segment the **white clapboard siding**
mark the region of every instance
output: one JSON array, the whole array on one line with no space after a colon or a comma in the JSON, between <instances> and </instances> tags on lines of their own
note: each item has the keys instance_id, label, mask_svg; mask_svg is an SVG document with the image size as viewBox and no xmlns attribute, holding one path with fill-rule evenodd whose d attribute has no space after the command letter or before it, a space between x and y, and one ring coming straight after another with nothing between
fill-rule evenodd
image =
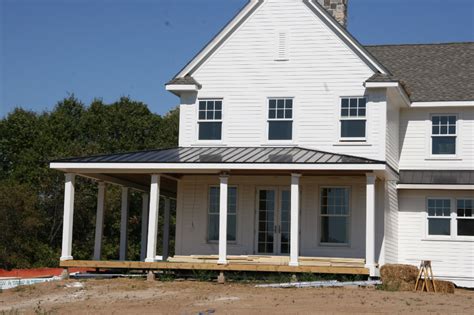
<instances>
[{"instance_id":1,"label":"white clapboard siding","mask_svg":"<svg viewBox=\"0 0 474 315\"><path fill-rule=\"evenodd\" d=\"M384 220L384 247L385 259L384 263L396 263L398 259L398 222L399 224L398 215L398 192L396 186L396 181L386 181L384 189L385 197L384 211L385 215Z\"/></svg>"},{"instance_id":2,"label":"white clapboard siding","mask_svg":"<svg viewBox=\"0 0 474 315\"><path fill-rule=\"evenodd\" d=\"M302 176L301 183L300 256L360 258L365 258L365 188L366 180L365 176L353 177L308 177ZM176 255L205 255L218 253L218 242L207 242L207 224L208 190L210 185L219 185L218 176L192 176L188 175L183 177L178 185L178 199L177 212L176 235ZM237 185L238 193L237 218L237 242L228 244L228 255L248 255L256 253L255 245L256 213L256 192L259 187L283 187L289 189L290 181L290 176L229 176L229 186ZM350 237L350 246L328 246L319 244L320 236L320 189L324 186L346 186L351 188L351 194L350 225L349 229ZM377 257L381 256L381 245L383 241L383 231L377 229L376 238L376 251ZM377 225L383 229L383 207L377 207Z\"/></svg>"},{"instance_id":3,"label":"white clapboard siding","mask_svg":"<svg viewBox=\"0 0 474 315\"><path fill-rule=\"evenodd\" d=\"M267 97L294 97L294 128L292 144L339 153L343 153L384 160L385 126L386 106L385 93L379 92L369 96L368 111L368 145L339 145L339 109L341 96L362 96L366 92L363 83L374 72L312 12L301 1L285 0L268 0L192 75L203 87L198 93L198 98L223 98L223 139L220 143L231 146L243 146L269 144L267 137ZM197 138L196 105L181 105L181 115L186 116L182 121L191 125L182 126L180 130L180 145L185 146L199 144ZM285 60L276 60L281 46L276 38L282 30L287 34L286 38Z\"/></svg>"},{"instance_id":4,"label":"white clapboard siding","mask_svg":"<svg viewBox=\"0 0 474 315\"><path fill-rule=\"evenodd\" d=\"M400 142L401 148L400 165L400 169L443 169L447 170L452 169L472 169L474 165L474 109L465 107L449 107L444 109L436 108L413 108L401 110L400 121ZM437 159L430 157L431 125L431 115L436 113L453 114L458 115L457 128L458 135L457 150L457 156L452 159Z\"/></svg>"},{"instance_id":5,"label":"white clapboard siding","mask_svg":"<svg viewBox=\"0 0 474 315\"><path fill-rule=\"evenodd\" d=\"M426 219L425 215L426 207L426 198L431 197L448 197L452 198L469 196L474 197L474 192L452 191L406 190L401 190L399 193L399 242L398 247L399 263L418 265L421 259L432 260L433 270L435 277L454 281L457 285L474 287L474 240L469 241L453 240L434 240L426 238Z\"/></svg>"},{"instance_id":6,"label":"white clapboard siding","mask_svg":"<svg viewBox=\"0 0 474 315\"><path fill-rule=\"evenodd\" d=\"M387 113L386 136L386 160L394 169L398 170L400 153L400 142L399 138L400 118L400 107L402 106L400 97L396 95L394 90L388 90L387 95Z\"/></svg>"}]
</instances>

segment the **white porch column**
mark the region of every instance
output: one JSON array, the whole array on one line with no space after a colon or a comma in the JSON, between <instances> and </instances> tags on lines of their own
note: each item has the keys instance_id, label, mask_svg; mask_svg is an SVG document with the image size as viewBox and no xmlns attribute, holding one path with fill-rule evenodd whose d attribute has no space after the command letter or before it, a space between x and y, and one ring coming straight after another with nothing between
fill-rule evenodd
<instances>
[{"instance_id":1,"label":"white porch column","mask_svg":"<svg viewBox=\"0 0 474 315\"><path fill-rule=\"evenodd\" d=\"M63 226L62 247L62 251L61 255L60 260L72 260L72 238L73 224L74 202L74 194L75 174L67 173L65 175L64 207Z\"/></svg>"},{"instance_id":2,"label":"white porch column","mask_svg":"<svg viewBox=\"0 0 474 315\"><path fill-rule=\"evenodd\" d=\"M220 200L219 223L219 255L218 264L227 264L227 258L226 260L227 252L227 221L228 189L228 175L222 175L218 178L220 178Z\"/></svg>"},{"instance_id":3,"label":"white porch column","mask_svg":"<svg viewBox=\"0 0 474 315\"><path fill-rule=\"evenodd\" d=\"M151 177L150 202L149 211L148 237L147 244L147 252L145 262L154 262L156 258L156 249L158 229L159 204L160 190L160 175L154 173Z\"/></svg>"},{"instance_id":4,"label":"white porch column","mask_svg":"<svg viewBox=\"0 0 474 315\"><path fill-rule=\"evenodd\" d=\"M168 197L164 199L164 211L163 238L163 246L162 257L163 261L167 260L169 255L169 234L170 214L170 207L171 201Z\"/></svg>"},{"instance_id":5,"label":"white porch column","mask_svg":"<svg viewBox=\"0 0 474 315\"><path fill-rule=\"evenodd\" d=\"M102 239L103 233L103 219L104 215L105 197L105 189L106 187L104 182L99 182L98 185L97 208L96 219L95 234L94 257L93 255L94 260L100 260L101 258Z\"/></svg>"},{"instance_id":6,"label":"white porch column","mask_svg":"<svg viewBox=\"0 0 474 315\"><path fill-rule=\"evenodd\" d=\"M375 270L376 266L375 257L375 184L376 178L375 174L367 173L366 176L367 181L366 184L366 262L365 267L369 269L370 273L370 276L375 276Z\"/></svg>"},{"instance_id":7,"label":"white porch column","mask_svg":"<svg viewBox=\"0 0 474 315\"><path fill-rule=\"evenodd\" d=\"M128 231L127 227L129 210L129 187L122 187L121 202L121 210L120 233L120 241L119 260L124 261L127 257L128 235Z\"/></svg>"},{"instance_id":8,"label":"white porch column","mask_svg":"<svg viewBox=\"0 0 474 315\"><path fill-rule=\"evenodd\" d=\"M148 226L149 204L149 194L147 193L143 193L142 196L142 205L141 226L141 239L140 246L141 244L140 253L140 261L144 261L146 257Z\"/></svg>"},{"instance_id":9,"label":"white porch column","mask_svg":"<svg viewBox=\"0 0 474 315\"><path fill-rule=\"evenodd\" d=\"M298 260L299 252L299 181L302 174L293 173L291 176L291 199L290 232L290 257L289 266L298 266L299 264Z\"/></svg>"}]
</instances>

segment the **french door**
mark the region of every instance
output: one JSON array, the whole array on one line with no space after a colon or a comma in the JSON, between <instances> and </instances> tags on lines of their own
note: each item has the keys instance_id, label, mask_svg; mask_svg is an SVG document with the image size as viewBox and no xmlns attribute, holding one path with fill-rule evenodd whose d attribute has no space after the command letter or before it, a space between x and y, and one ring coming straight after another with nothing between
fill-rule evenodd
<instances>
[{"instance_id":1,"label":"french door","mask_svg":"<svg viewBox=\"0 0 474 315\"><path fill-rule=\"evenodd\" d=\"M289 254L290 250L290 202L291 200L289 188L270 187L258 189L257 196L257 253L262 254L271 254L276 255Z\"/></svg>"}]
</instances>

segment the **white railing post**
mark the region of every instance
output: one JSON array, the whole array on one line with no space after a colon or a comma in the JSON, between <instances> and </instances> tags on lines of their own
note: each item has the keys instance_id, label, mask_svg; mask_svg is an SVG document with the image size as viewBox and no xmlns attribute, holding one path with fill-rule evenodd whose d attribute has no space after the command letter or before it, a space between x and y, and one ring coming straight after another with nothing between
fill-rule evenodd
<instances>
[{"instance_id":1,"label":"white railing post","mask_svg":"<svg viewBox=\"0 0 474 315\"><path fill-rule=\"evenodd\" d=\"M156 249L158 229L159 204L160 192L160 176L154 173L151 177L150 199L149 214L148 236L147 245L147 252L145 262L154 262L156 258Z\"/></svg>"},{"instance_id":2,"label":"white railing post","mask_svg":"<svg viewBox=\"0 0 474 315\"><path fill-rule=\"evenodd\" d=\"M72 251L72 239L73 225L74 203L74 194L75 174L67 173L65 175L64 207L63 225L62 246L62 251L61 255L60 260L73 260Z\"/></svg>"},{"instance_id":3,"label":"white railing post","mask_svg":"<svg viewBox=\"0 0 474 315\"><path fill-rule=\"evenodd\" d=\"M104 182L98 182L97 209L96 218L95 235L94 254L93 256L94 260L101 260L101 253L103 233L103 220L104 216L105 198L105 189L106 187Z\"/></svg>"},{"instance_id":4,"label":"white railing post","mask_svg":"<svg viewBox=\"0 0 474 315\"><path fill-rule=\"evenodd\" d=\"M366 183L366 260L365 267L369 269L370 276L375 276L376 263L375 262L375 186L376 178L375 174L371 173L367 173L366 178L367 182Z\"/></svg>"},{"instance_id":5,"label":"white railing post","mask_svg":"<svg viewBox=\"0 0 474 315\"><path fill-rule=\"evenodd\" d=\"M122 187L121 202L121 210L120 233L120 243L119 256L119 260L123 261L127 259L128 236L128 225L129 203L129 187Z\"/></svg>"},{"instance_id":6,"label":"white railing post","mask_svg":"<svg viewBox=\"0 0 474 315\"><path fill-rule=\"evenodd\" d=\"M219 222L219 255L218 264L227 264L227 214L228 208L227 210L228 200L228 175L222 175L219 177L220 181L220 199Z\"/></svg>"},{"instance_id":7,"label":"white railing post","mask_svg":"<svg viewBox=\"0 0 474 315\"><path fill-rule=\"evenodd\" d=\"M142 196L142 205L141 226L141 234L140 261L144 261L146 257L147 241L148 224L149 206L149 194L147 193L143 193Z\"/></svg>"},{"instance_id":8,"label":"white railing post","mask_svg":"<svg viewBox=\"0 0 474 315\"><path fill-rule=\"evenodd\" d=\"M299 181L302 174L293 173L291 176L291 198L290 231L290 257L289 266L298 266L299 264L298 260L299 252Z\"/></svg>"}]
</instances>

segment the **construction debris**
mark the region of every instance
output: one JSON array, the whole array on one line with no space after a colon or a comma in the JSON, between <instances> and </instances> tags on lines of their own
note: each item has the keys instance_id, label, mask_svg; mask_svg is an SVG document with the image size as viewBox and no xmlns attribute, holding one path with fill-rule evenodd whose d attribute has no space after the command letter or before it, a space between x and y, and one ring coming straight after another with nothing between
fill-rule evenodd
<instances>
[{"instance_id":1,"label":"construction debris","mask_svg":"<svg viewBox=\"0 0 474 315\"><path fill-rule=\"evenodd\" d=\"M323 281L303 282L294 282L271 284L259 284L254 287L263 288L306 288L311 287L315 288L322 287L365 287L379 285L382 283L380 280L354 281L348 282L340 282L336 280L331 280L327 281Z\"/></svg>"}]
</instances>

